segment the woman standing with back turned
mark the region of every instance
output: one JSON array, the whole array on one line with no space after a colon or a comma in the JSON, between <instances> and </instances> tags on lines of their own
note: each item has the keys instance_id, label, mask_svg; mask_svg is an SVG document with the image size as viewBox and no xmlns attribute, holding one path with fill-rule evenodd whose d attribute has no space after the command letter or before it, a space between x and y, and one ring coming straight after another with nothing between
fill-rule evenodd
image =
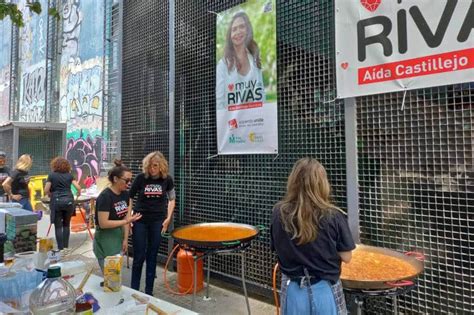
<instances>
[{"instance_id":1,"label":"woman standing with back turned","mask_svg":"<svg viewBox=\"0 0 474 315\"><path fill-rule=\"evenodd\" d=\"M55 157L51 163L51 168L52 172L48 175L45 186L44 191L50 198L51 222L55 227L55 233L58 249L62 250L69 247L70 227L70 221L75 209L74 202L74 197L71 190L71 185L75 186L79 197L81 188L71 173L71 165L64 157Z\"/></svg>"},{"instance_id":2,"label":"woman standing with back turned","mask_svg":"<svg viewBox=\"0 0 474 315\"><path fill-rule=\"evenodd\" d=\"M281 311L283 315L316 314L326 315L347 314L340 278L341 266L342 261L348 263L351 259L355 245L350 232L345 214L330 202L330 187L324 167L317 160L310 158L303 158L296 162L288 179L287 192L283 200L276 205L273 211L271 233L272 248L276 251L282 275Z\"/></svg>"},{"instance_id":3,"label":"woman standing with back turned","mask_svg":"<svg viewBox=\"0 0 474 315\"><path fill-rule=\"evenodd\" d=\"M168 174L168 163L163 154L158 150L147 155L143 160L143 173L136 176L130 190L130 204L135 196L137 201L133 208L134 213L140 213L143 217L133 224L133 234L132 234L134 254L132 273L131 287L136 290L139 290L143 264L146 259L146 273L145 294L153 295L154 280L156 273L156 266L157 256L161 240L161 233L166 232L170 223L171 223L173 211L175 207L175 193L173 180Z\"/></svg>"}]
</instances>

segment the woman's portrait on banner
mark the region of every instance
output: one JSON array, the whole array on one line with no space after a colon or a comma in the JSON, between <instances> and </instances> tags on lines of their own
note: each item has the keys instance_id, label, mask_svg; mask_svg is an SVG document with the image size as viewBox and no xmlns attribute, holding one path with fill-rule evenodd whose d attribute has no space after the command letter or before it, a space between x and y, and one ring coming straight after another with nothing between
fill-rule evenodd
<instances>
[{"instance_id":1,"label":"woman's portrait on banner","mask_svg":"<svg viewBox=\"0 0 474 315\"><path fill-rule=\"evenodd\" d=\"M256 153L276 153L278 140L277 131L276 54L276 18L274 1L261 1L254 0L220 13L217 18L216 61L216 102L219 154Z\"/></svg>"}]
</instances>

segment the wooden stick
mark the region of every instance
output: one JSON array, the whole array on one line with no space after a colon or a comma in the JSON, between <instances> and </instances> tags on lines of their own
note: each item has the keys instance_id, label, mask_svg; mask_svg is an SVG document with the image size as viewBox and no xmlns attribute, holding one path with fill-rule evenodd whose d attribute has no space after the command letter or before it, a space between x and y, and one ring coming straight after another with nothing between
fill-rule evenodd
<instances>
[{"instance_id":1,"label":"wooden stick","mask_svg":"<svg viewBox=\"0 0 474 315\"><path fill-rule=\"evenodd\" d=\"M93 270L94 269L90 268L82 280L78 288L77 287L77 291L82 291L82 290L92 273Z\"/></svg>"},{"instance_id":2,"label":"wooden stick","mask_svg":"<svg viewBox=\"0 0 474 315\"><path fill-rule=\"evenodd\" d=\"M144 297L137 295L139 294L134 293L130 295L132 296L132 297L140 303L143 304L145 304L149 301Z\"/></svg>"},{"instance_id":3,"label":"wooden stick","mask_svg":"<svg viewBox=\"0 0 474 315\"><path fill-rule=\"evenodd\" d=\"M147 304L146 314L148 314L148 309L150 309L156 313L156 314L161 315L167 315L169 314L165 312L159 308L157 306L150 303Z\"/></svg>"}]
</instances>

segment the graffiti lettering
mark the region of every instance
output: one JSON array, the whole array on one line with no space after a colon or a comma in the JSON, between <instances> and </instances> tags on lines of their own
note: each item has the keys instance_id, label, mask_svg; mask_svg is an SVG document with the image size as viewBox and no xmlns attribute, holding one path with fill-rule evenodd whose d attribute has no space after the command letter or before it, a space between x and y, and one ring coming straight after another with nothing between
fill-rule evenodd
<instances>
[{"instance_id":1,"label":"graffiti lettering","mask_svg":"<svg viewBox=\"0 0 474 315\"><path fill-rule=\"evenodd\" d=\"M45 69L42 67L36 69L30 73L25 73L23 76L23 92L22 105L29 105L40 102L45 100Z\"/></svg>"},{"instance_id":2,"label":"graffiti lettering","mask_svg":"<svg viewBox=\"0 0 474 315\"><path fill-rule=\"evenodd\" d=\"M2 69L0 69L0 122L7 121L9 117L9 99L10 77L10 71L9 66L7 66Z\"/></svg>"},{"instance_id":3,"label":"graffiti lettering","mask_svg":"<svg viewBox=\"0 0 474 315\"><path fill-rule=\"evenodd\" d=\"M62 58L61 64L66 64L64 63L70 62L75 64L79 64L79 37L81 29L82 17L82 13L79 8L80 6L80 0L63 0L62 11L63 29Z\"/></svg>"},{"instance_id":4,"label":"graffiti lettering","mask_svg":"<svg viewBox=\"0 0 474 315\"><path fill-rule=\"evenodd\" d=\"M106 153L105 142L102 137L97 136L93 138L89 135L84 139L81 134L81 138L77 139L70 139L67 141L66 154L66 159L71 163L73 170L77 175L77 181L82 182L88 177L97 178L100 173L100 162L106 159Z\"/></svg>"},{"instance_id":5,"label":"graffiti lettering","mask_svg":"<svg viewBox=\"0 0 474 315\"><path fill-rule=\"evenodd\" d=\"M102 66L96 65L92 67L75 73L71 73L67 76L66 93L62 96L61 101L62 110L67 115L62 114L63 117L66 116L68 123L68 132L76 130L89 128L91 130L101 129L102 113Z\"/></svg>"}]
</instances>

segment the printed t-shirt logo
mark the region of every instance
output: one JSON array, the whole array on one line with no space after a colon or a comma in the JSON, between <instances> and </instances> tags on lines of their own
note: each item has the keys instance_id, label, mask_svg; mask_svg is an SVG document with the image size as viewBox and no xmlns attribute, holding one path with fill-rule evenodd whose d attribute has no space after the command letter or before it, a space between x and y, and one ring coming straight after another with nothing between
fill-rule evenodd
<instances>
[{"instance_id":1,"label":"printed t-shirt logo","mask_svg":"<svg viewBox=\"0 0 474 315\"><path fill-rule=\"evenodd\" d=\"M128 209L128 205L127 202L122 200L123 201L121 201L114 203L114 208L116 212L116 214L119 218L124 217L127 213Z\"/></svg>"},{"instance_id":2,"label":"printed t-shirt logo","mask_svg":"<svg viewBox=\"0 0 474 315\"><path fill-rule=\"evenodd\" d=\"M162 196L163 191L162 190L162 186L158 184L147 184L144 189L144 195L149 198L158 197Z\"/></svg>"}]
</instances>

